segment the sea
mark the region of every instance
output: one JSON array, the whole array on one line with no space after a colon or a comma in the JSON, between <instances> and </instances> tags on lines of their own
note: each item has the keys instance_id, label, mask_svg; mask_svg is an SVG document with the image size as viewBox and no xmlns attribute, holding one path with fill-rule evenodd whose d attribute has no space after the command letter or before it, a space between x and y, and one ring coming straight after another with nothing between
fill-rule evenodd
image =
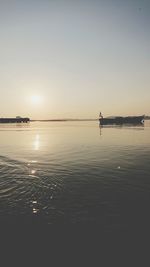
<instances>
[{"instance_id":1,"label":"sea","mask_svg":"<svg viewBox=\"0 0 150 267\"><path fill-rule=\"evenodd\" d=\"M17 225L21 224L25 225L68 226L97 226L104 231L111 232L118 230L123 231L130 229L136 229L142 232L145 229L149 229L150 221L150 121L146 120L143 126L100 126L98 121L70 121L48 122L32 122L25 124L0 124L0 224Z\"/></svg>"}]
</instances>

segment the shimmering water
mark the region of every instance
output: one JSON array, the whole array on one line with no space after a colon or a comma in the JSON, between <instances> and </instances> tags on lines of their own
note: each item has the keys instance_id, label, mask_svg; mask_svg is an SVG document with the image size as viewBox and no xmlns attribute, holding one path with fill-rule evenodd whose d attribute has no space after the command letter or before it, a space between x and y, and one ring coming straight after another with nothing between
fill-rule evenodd
<instances>
[{"instance_id":1,"label":"shimmering water","mask_svg":"<svg viewBox=\"0 0 150 267\"><path fill-rule=\"evenodd\" d=\"M59 224L79 224L84 225L91 224L98 225L106 230L110 231L114 229L126 229L129 227L149 227L150 219L149 213L150 201L150 122L146 121L144 126L108 127L99 128L97 120L92 122L33 122L29 124L13 125L14 124L0 125L0 218L2 223L41 223L54 225Z\"/></svg>"}]
</instances>

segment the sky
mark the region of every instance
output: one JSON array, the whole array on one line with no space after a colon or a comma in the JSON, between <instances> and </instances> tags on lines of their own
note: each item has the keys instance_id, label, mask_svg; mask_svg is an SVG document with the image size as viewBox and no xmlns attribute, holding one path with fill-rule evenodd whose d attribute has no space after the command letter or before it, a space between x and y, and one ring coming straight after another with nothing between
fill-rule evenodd
<instances>
[{"instance_id":1,"label":"sky","mask_svg":"<svg viewBox=\"0 0 150 267\"><path fill-rule=\"evenodd\" d=\"M150 0L75 0L0 0L0 117L27 116L33 119L91 118L98 118L100 110L104 116L117 115L150 115Z\"/></svg>"}]
</instances>

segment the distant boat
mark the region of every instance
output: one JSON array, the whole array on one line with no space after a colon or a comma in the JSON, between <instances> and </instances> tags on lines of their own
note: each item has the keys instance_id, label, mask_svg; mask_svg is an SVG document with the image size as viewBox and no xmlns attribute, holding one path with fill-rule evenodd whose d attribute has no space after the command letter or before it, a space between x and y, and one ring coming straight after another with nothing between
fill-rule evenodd
<instances>
[{"instance_id":1,"label":"distant boat","mask_svg":"<svg viewBox=\"0 0 150 267\"><path fill-rule=\"evenodd\" d=\"M30 119L26 117L24 118L23 118L19 116L15 117L17 118L0 118L0 123L26 123L30 121Z\"/></svg>"},{"instance_id":2,"label":"distant boat","mask_svg":"<svg viewBox=\"0 0 150 267\"><path fill-rule=\"evenodd\" d=\"M99 119L100 125L111 125L115 124L116 125L131 124L137 125L140 124L144 124L144 117L145 117L144 115L140 116L134 116L120 117L122 116L108 117L104 118L101 113L100 111Z\"/></svg>"}]
</instances>

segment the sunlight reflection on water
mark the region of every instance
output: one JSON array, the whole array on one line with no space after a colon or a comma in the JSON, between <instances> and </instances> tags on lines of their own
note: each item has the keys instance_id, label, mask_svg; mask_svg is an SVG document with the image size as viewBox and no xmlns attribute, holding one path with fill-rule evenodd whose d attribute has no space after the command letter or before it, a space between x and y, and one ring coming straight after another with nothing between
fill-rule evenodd
<instances>
[{"instance_id":1,"label":"sunlight reflection on water","mask_svg":"<svg viewBox=\"0 0 150 267\"><path fill-rule=\"evenodd\" d=\"M39 150L40 146L40 139L39 141L40 137L38 133L35 137L35 140L33 144L34 148L34 150Z\"/></svg>"}]
</instances>

